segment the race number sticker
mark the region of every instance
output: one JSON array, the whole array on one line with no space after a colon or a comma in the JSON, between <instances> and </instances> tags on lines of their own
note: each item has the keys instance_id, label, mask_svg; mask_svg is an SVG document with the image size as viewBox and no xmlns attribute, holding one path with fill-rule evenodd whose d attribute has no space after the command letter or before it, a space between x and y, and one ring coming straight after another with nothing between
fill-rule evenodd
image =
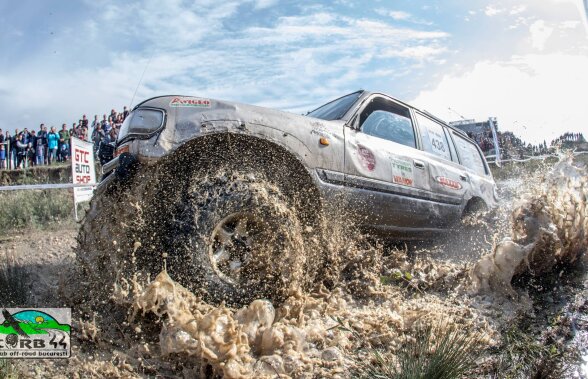
<instances>
[{"instance_id":1,"label":"race number sticker","mask_svg":"<svg viewBox=\"0 0 588 379\"><path fill-rule=\"evenodd\" d=\"M451 156L448 147L445 142L446 141L445 136L439 133L431 128L428 129L428 134L432 150L436 154L448 160L451 160Z\"/></svg>"},{"instance_id":2,"label":"race number sticker","mask_svg":"<svg viewBox=\"0 0 588 379\"><path fill-rule=\"evenodd\" d=\"M409 186L414 186L414 177L412 163L408 161L395 158L390 158L391 162L392 174L392 182L398 184Z\"/></svg>"}]
</instances>

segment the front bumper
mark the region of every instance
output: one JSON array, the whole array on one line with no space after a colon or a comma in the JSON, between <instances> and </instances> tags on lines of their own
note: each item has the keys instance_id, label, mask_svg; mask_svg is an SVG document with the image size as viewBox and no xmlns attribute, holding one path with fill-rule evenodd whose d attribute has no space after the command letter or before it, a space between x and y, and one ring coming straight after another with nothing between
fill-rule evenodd
<instances>
[{"instance_id":1,"label":"front bumper","mask_svg":"<svg viewBox=\"0 0 588 379\"><path fill-rule=\"evenodd\" d=\"M138 165L138 160L134 155L125 152L105 164L102 168L102 178L100 182L97 186L95 192L96 195L102 194L109 187L112 182L117 181L121 182L129 178L136 169Z\"/></svg>"}]
</instances>

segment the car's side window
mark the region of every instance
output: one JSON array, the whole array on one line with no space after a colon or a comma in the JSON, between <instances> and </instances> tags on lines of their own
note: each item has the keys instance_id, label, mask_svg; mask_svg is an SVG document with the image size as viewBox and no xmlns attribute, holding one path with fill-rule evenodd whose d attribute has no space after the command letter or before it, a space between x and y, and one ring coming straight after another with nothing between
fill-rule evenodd
<instances>
[{"instance_id":1,"label":"car's side window","mask_svg":"<svg viewBox=\"0 0 588 379\"><path fill-rule=\"evenodd\" d=\"M455 133L453 133L454 138L457 150L459 154L460 160L462 165L471 170L477 174L482 176L487 175L486 167L478 149L473 143L469 141Z\"/></svg>"},{"instance_id":2,"label":"car's side window","mask_svg":"<svg viewBox=\"0 0 588 379\"><path fill-rule=\"evenodd\" d=\"M416 144L414 128L410 116L408 109L382 98L375 98L363 111L360 118L360 129L363 133L415 148Z\"/></svg>"},{"instance_id":3,"label":"car's side window","mask_svg":"<svg viewBox=\"0 0 588 379\"><path fill-rule=\"evenodd\" d=\"M434 154L447 160L452 160L450 148L448 140L442 125L418 113L416 116L421 132L423 149L428 152Z\"/></svg>"}]
</instances>

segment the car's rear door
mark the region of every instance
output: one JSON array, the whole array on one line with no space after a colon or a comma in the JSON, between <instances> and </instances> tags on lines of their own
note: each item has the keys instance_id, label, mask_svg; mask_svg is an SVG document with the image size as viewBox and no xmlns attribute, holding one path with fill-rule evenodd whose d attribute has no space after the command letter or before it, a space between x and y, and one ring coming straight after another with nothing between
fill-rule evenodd
<instances>
[{"instance_id":1,"label":"car's rear door","mask_svg":"<svg viewBox=\"0 0 588 379\"><path fill-rule=\"evenodd\" d=\"M353 188L349 201L351 207L362 222L373 226L403 228L416 228L428 225L431 193L428 178L428 163L420 158L418 135L409 108L387 97L380 95L374 95L364 103L354 118L350 128L346 128L345 145L345 184Z\"/></svg>"},{"instance_id":2,"label":"car's rear door","mask_svg":"<svg viewBox=\"0 0 588 379\"><path fill-rule=\"evenodd\" d=\"M452 130L451 135L455 145L461 164L467 172L468 181L471 186L469 192L465 195L467 200L472 197L479 197L484 200L487 206L493 205L494 199L494 194L495 184L488 166L479 147L473 141Z\"/></svg>"},{"instance_id":3,"label":"car's rear door","mask_svg":"<svg viewBox=\"0 0 588 379\"><path fill-rule=\"evenodd\" d=\"M470 187L469 176L464 167L459 164L458 158L447 128L440 122L429 116L418 111L414 111L415 117L420 133L423 153L422 160L426 162L429 168L428 172L430 187L438 202L446 204L440 213L433 215L441 225L448 225L461 217L461 206L464 202L464 197Z\"/></svg>"}]
</instances>

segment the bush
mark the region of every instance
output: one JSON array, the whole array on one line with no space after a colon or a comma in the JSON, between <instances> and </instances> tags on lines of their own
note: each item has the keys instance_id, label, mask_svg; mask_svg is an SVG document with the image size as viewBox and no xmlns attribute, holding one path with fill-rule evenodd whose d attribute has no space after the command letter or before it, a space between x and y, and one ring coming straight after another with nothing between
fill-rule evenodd
<instances>
[{"instance_id":1,"label":"bush","mask_svg":"<svg viewBox=\"0 0 588 379\"><path fill-rule=\"evenodd\" d=\"M30 228L45 228L49 224L54 222L67 221L73 220L73 196L67 189L53 189L51 190L28 190L0 192L0 230L5 233L12 230Z\"/></svg>"}]
</instances>

